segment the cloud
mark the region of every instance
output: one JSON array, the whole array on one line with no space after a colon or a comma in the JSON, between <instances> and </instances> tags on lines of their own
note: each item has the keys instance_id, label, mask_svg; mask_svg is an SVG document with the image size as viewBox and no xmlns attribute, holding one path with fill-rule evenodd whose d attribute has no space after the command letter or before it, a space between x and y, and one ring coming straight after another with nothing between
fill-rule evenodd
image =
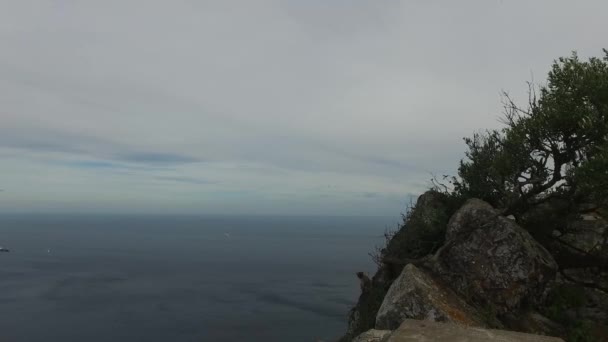
<instances>
[{"instance_id":1,"label":"cloud","mask_svg":"<svg viewBox=\"0 0 608 342\"><path fill-rule=\"evenodd\" d=\"M366 192L362 194L363 197L368 198L375 198L379 196L380 194L372 192Z\"/></svg>"},{"instance_id":2,"label":"cloud","mask_svg":"<svg viewBox=\"0 0 608 342\"><path fill-rule=\"evenodd\" d=\"M190 184L199 185L216 184L213 182L201 179L199 179L191 177L167 176L157 176L156 179L164 181L183 183Z\"/></svg>"},{"instance_id":3,"label":"cloud","mask_svg":"<svg viewBox=\"0 0 608 342\"><path fill-rule=\"evenodd\" d=\"M64 165L77 168L94 169L105 169L122 168L125 166L114 163L104 161L82 160L80 161L73 161L65 162Z\"/></svg>"},{"instance_id":4,"label":"cloud","mask_svg":"<svg viewBox=\"0 0 608 342\"><path fill-rule=\"evenodd\" d=\"M200 162L198 159L190 157L176 153L168 153L146 152L135 152L117 156L119 157L117 158L128 162L140 163L157 164L178 164Z\"/></svg>"},{"instance_id":5,"label":"cloud","mask_svg":"<svg viewBox=\"0 0 608 342\"><path fill-rule=\"evenodd\" d=\"M521 0L476 2L389 2L343 1L329 2L275 1L255 2L71 1L26 0L4 3L0 12L0 147L4 181L11 184L11 200L3 198L0 207L9 210L107 210L212 212L269 213L325 214L398 213L405 197L423 191L430 174L454 174L465 147L461 139L477 130L497 127L501 108L499 94L503 88L525 102L525 80L542 80L552 60L577 49L582 57L600 54L608 25L602 16L608 9L606 2L590 1L574 5L570 1L542 0L532 3Z\"/></svg>"}]
</instances>

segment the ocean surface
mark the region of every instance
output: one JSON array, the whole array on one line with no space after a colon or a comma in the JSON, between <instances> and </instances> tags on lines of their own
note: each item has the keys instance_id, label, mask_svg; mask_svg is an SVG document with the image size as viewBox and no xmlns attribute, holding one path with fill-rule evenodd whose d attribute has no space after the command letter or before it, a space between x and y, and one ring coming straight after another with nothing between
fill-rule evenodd
<instances>
[{"instance_id":1,"label":"ocean surface","mask_svg":"<svg viewBox=\"0 0 608 342\"><path fill-rule=\"evenodd\" d=\"M10 249L10 253L0 253L0 341L263 341L333 341L345 331L348 311L360 295L356 271L375 272L375 267L368 253L383 242L382 235L387 227L394 227L397 218L366 217L239 217L61 215L1 215L0 220L0 245Z\"/></svg>"}]
</instances>

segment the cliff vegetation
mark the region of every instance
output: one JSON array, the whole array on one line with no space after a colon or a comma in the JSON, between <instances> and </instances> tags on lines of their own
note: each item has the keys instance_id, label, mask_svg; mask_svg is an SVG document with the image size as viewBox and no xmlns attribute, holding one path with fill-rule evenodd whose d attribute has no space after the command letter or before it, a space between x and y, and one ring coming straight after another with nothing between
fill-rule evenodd
<instances>
[{"instance_id":1,"label":"cliff vegetation","mask_svg":"<svg viewBox=\"0 0 608 342\"><path fill-rule=\"evenodd\" d=\"M581 60L576 53L553 62L545 85L529 84L528 101L523 105L517 104L508 94L504 94L504 114L501 129L482 131L464 139L468 148L455 176L434 179L432 188L421 196L403 217L403 221L397 231L387 235L387 244L372 254L379 268L371 279L360 273L362 292L357 304L350 312L348 331L341 341L349 341L369 329L394 330L406 319L424 319L563 337L567 341L608 341L608 51L603 49L604 57Z\"/></svg>"}]
</instances>

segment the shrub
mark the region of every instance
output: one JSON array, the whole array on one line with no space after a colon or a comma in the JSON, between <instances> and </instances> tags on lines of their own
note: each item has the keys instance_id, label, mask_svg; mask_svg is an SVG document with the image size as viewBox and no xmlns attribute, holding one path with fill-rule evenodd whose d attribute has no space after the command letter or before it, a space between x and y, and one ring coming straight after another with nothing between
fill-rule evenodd
<instances>
[{"instance_id":1,"label":"shrub","mask_svg":"<svg viewBox=\"0 0 608 342\"><path fill-rule=\"evenodd\" d=\"M459 168L458 177L453 179L456 192L462 196L480 198L503 210L504 214L519 215L540 202L556 197L577 200L587 200L606 201L608 190L608 51L604 50L606 55L603 59L591 58L587 61L580 61L576 54L555 61L548 76L547 85L541 87L537 93L531 84L528 106L524 108L518 106L505 94L505 128L476 134L464 139L469 149Z\"/></svg>"}]
</instances>

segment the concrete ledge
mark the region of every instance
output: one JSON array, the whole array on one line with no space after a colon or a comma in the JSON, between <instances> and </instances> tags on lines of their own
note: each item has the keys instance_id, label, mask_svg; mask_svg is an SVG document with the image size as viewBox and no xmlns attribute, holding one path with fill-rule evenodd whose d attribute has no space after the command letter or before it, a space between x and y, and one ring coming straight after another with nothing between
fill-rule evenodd
<instances>
[{"instance_id":1,"label":"concrete ledge","mask_svg":"<svg viewBox=\"0 0 608 342\"><path fill-rule=\"evenodd\" d=\"M501 330L486 329L466 326L453 323L442 323L430 321L411 320L407 319L401 325L391 336L387 342L484 342L488 341L507 342L564 342L561 338L551 337Z\"/></svg>"}]
</instances>

